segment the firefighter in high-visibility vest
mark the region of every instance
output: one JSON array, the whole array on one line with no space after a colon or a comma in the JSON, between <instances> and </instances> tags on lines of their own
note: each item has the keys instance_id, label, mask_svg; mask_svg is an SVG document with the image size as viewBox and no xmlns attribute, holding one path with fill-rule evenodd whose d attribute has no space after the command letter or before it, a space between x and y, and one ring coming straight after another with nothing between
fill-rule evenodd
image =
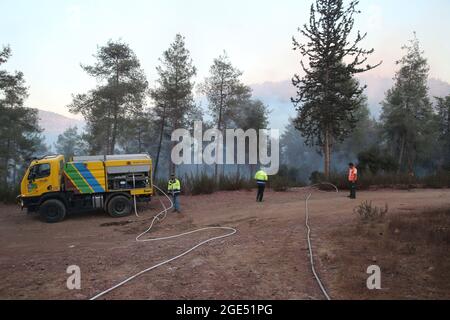
<instances>
[{"instance_id":1,"label":"firefighter in high-visibility vest","mask_svg":"<svg viewBox=\"0 0 450 320\"><path fill-rule=\"evenodd\" d=\"M180 181L176 178L175 174L171 174L171 177L168 183L168 193L172 196L173 202L174 211L180 213L180 207L179 198L181 191L181 185Z\"/></svg>"},{"instance_id":2,"label":"firefighter in high-visibility vest","mask_svg":"<svg viewBox=\"0 0 450 320\"><path fill-rule=\"evenodd\" d=\"M356 167L353 163L350 163L349 165L349 169L348 178L350 189L350 194L349 198L352 199L356 199L356 185L358 178L358 171Z\"/></svg>"},{"instance_id":3,"label":"firefighter in high-visibility vest","mask_svg":"<svg viewBox=\"0 0 450 320\"><path fill-rule=\"evenodd\" d=\"M262 170L259 170L255 175L255 179L257 182L258 191L257 193L257 197L256 201L258 202L262 202L266 185L266 184L268 181L268 176L266 172Z\"/></svg>"}]
</instances>

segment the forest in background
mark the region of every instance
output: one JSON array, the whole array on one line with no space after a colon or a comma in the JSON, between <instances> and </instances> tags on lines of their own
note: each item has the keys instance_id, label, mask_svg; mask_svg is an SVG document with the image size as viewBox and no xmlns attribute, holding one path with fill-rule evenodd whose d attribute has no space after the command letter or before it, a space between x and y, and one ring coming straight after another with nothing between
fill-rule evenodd
<instances>
[{"instance_id":1,"label":"forest in background","mask_svg":"<svg viewBox=\"0 0 450 320\"><path fill-rule=\"evenodd\" d=\"M369 113L363 87L354 76L377 67L366 62L373 50L359 49L359 44L368 34L353 30L354 17L357 13L358 1L352 1L346 6L342 0L327 1L317 0L311 7L311 20L299 29L298 40L294 36L293 43L302 63L302 70L293 70L293 84L297 89L297 96L291 98L298 115L291 120L280 138L282 166L278 175L271 178L272 187L281 191L291 186L326 180L345 186L344 175L348 162L356 162L361 172L361 186L403 184L436 187L450 187L450 97L429 97L427 82L430 68L415 33L410 40L405 39L404 56L399 58L393 86L386 93L380 118L375 120ZM81 114L87 124L82 132L76 127L70 128L57 138L55 150L69 158L74 155L134 153L150 153L154 162L154 173L157 181L166 179L170 172L175 172L182 178L187 191L194 194L219 190L232 190L252 187L251 178L257 167L250 165L173 165L170 160L170 153L174 143L169 140L174 129L183 128L192 132L194 121L203 120L205 129L267 129L271 108L252 96L252 90L240 80L243 72L235 66L225 52L212 61L209 74L205 79L196 79L196 69L183 35L177 34L170 47L162 53L159 64L154 71L158 77L155 83L149 85L138 58L126 42L111 40L97 49L94 65L81 64L81 68L90 76L97 80L97 86L85 93L73 93L73 102L66 107L74 114ZM11 73L1 68L13 54L11 48L5 45L0 52L0 199L12 201L18 193L18 186L24 171L33 157L38 157L48 154L38 122L37 110L26 107L27 87L24 74L19 71ZM203 95L206 106L194 101L194 92Z\"/></svg>"}]
</instances>

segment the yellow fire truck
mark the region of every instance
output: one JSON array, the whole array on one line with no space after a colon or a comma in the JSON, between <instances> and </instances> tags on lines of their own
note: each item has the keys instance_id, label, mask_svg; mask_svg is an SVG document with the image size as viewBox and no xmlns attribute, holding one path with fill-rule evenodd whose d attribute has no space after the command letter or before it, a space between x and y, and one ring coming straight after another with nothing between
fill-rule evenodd
<instances>
[{"instance_id":1,"label":"yellow fire truck","mask_svg":"<svg viewBox=\"0 0 450 320\"><path fill-rule=\"evenodd\" d=\"M136 155L119 155L85 156L73 157L72 161L66 162L63 155L48 156L41 159L33 160L26 172L21 183L21 195L17 196L22 208L27 208L29 212L38 212L46 222L53 223L62 221L68 213L96 209L103 209L113 217L122 217L130 214L132 210L134 201L149 201L153 195L152 170L152 161L149 155L145 154Z\"/></svg>"}]
</instances>

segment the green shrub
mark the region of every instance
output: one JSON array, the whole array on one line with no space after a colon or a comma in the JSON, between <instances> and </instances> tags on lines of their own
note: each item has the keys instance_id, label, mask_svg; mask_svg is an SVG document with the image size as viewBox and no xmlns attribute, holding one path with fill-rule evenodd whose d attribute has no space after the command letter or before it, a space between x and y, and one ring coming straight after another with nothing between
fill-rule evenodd
<instances>
[{"instance_id":1,"label":"green shrub","mask_svg":"<svg viewBox=\"0 0 450 320\"><path fill-rule=\"evenodd\" d=\"M192 195L207 194L212 194L216 189L216 183L214 180L214 176L209 176L205 173L201 173L200 175L193 175L185 176L184 181L184 193Z\"/></svg>"},{"instance_id":2,"label":"green shrub","mask_svg":"<svg viewBox=\"0 0 450 320\"><path fill-rule=\"evenodd\" d=\"M406 174L373 174L370 172L361 172L358 177L357 188L360 190L366 190L372 187L382 188L411 189L424 187L429 188L445 188L450 187L450 173L442 172L437 174L424 177L417 177ZM339 174L335 173L331 174L329 179L325 179L324 173L317 172L313 172L310 178L312 184L317 184L323 182L328 182L334 184L341 190L347 190L349 187L348 178L346 173Z\"/></svg>"},{"instance_id":3,"label":"green shrub","mask_svg":"<svg viewBox=\"0 0 450 320\"><path fill-rule=\"evenodd\" d=\"M423 177L417 177L406 174L374 174L369 171L364 172L360 172L357 186L358 190L367 190L372 187L383 188L408 189L424 187L427 188L446 188L450 187L450 172L445 171L441 171L435 174ZM248 190L253 190L256 186L256 182L252 179L246 178L236 175L229 175L221 177L217 183L212 175L202 173L198 175L189 174L180 179L182 186L182 192L189 195L208 194L221 190L225 191ZM298 170L282 166L278 175L269 177L268 187L278 192L286 191L289 187L303 186L299 179L295 178L298 174ZM346 172L340 174L336 173L331 174L330 178L326 180L323 173L316 171L311 174L310 178L311 184L317 184L323 182L328 182L333 184L340 190L348 190L349 186ZM0 190L0 196L9 200L13 202L19 191L9 191L5 192ZM167 188L167 180L159 179L153 182L164 190ZM327 185L322 188L328 189Z\"/></svg>"},{"instance_id":4,"label":"green shrub","mask_svg":"<svg viewBox=\"0 0 450 320\"><path fill-rule=\"evenodd\" d=\"M381 221L386 215L388 211L388 206L386 203L384 209L381 208L373 205L371 201L365 201L355 208L354 209L354 213L358 215L360 219L364 222L368 222Z\"/></svg>"},{"instance_id":5,"label":"green shrub","mask_svg":"<svg viewBox=\"0 0 450 320\"><path fill-rule=\"evenodd\" d=\"M272 177L271 178L269 181L269 187L270 187L275 191L279 192L283 192L287 191L290 186L290 182L288 178L283 176L277 175Z\"/></svg>"},{"instance_id":6,"label":"green shrub","mask_svg":"<svg viewBox=\"0 0 450 320\"><path fill-rule=\"evenodd\" d=\"M446 188L450 187L450 172L446 171L440 171L436 173L437 174L427 176L422 179L422 182L425 188Z\"/></svg>"},{"instance_id":7,"label":"green shrub","mask_svg":"<svg viewBox=\"0 0 450 320\"><path fill-rule=\"evenodd\" d=\"M251 180L241 177L238 175L234 175L230 176L226 175L227 176L221 176L219 180L218 189L221 190L228 191L232 191L244 189L251 189L253 184L255 183Z\"/></svg>"},{"instance_id":8,"label":"green shrub","mask_svg":"<svg viewBox=\"0 0 450 320\"><path fill-rule=\"evenodd\" d=\"M216 182L214 176L204 173L200 173L202 174L196 175L191 174L185 176L182 181L183 189L183 193L191 195L207 194L211 194L217 191L233 191L245 189L250 190L254 187L254 181L235 175L224 176L220 177L218 182Z\"/></svg>"}]
</instances>

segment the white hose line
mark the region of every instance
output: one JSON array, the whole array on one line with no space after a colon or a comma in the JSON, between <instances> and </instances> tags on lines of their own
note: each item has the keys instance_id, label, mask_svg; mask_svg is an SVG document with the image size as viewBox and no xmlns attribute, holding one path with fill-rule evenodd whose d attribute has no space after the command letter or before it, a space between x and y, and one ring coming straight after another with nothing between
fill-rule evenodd
<instances>
[{"instance_id":1,"label":"white hose line","mask_svg":"<svg viewBox=\"0 0 450 320\"><path fill-rule=\"evenodd\" d=\"M191 248L176 256L150 267L135 274L131 276L110 288L94 296L89 300L95 300L120 287L143 274L182 257L188 254L203 245L212 241L232 236L238 231L234 228L228 227L208 227L195 230L171 236L158 238L144 239L139 239L149 232L150 232L156 220L157 221L163 221L167 214L167 211L173 208L173 203L169 196L163 191L155 185L153 186L162 193L170 202L171 205L168 209L160 199L160 201L164 209L154 217L149 228L145 231L136 237L136 242L148 242L164 240L176 238L202 231L209 230L224 230L231 231L227 233L227 234L210 238L199 243Z\"/></svg>"},{"instance_id":2,"label":"white hose line","mask_svg":"<svg viewBox=\"0 0 450 320\"><path fill-rule=\"evenodd\" d=\"M136 196L136 195L133 196L134 206L134 210L136 217L140 218L138 217L140 217L137 211Z\"/></svg>"},{"instance_id":3,"label":"white hose line","mask_svg":"<svg viewBox=\"0 0 450 320\"><path fill-rule=\"evenodd\" d=\"M327 291L323 285L321 280L316 271L315 267L314 258L311 239L311 228L309 224L309 215L308 202L312 196L313 192L311 191L307 197L305 199L305 224L307 228L307 239L309 252L311 269L314 276L322 292L326 298L327 300L331 300L331 298L327 292ZM334 185L330 183L321 183L319 184L313 185L305 188L313 188L314 188L321 185L329 185L335 188L336 192L339 192L338 188Z\"/></svg>"}]
</instances>

